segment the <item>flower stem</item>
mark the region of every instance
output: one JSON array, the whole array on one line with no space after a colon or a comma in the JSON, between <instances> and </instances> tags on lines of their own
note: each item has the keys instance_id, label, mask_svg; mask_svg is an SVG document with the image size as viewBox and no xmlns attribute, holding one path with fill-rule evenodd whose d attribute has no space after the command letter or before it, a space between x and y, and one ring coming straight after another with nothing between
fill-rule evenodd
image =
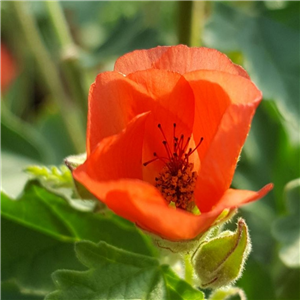
<instances>
[{"instance_id":1,"label":"flower stem","mask_svg":"<svg viewBox=\"0 0 300 300\"><path fill-rule=\"evenodd\" d=\"M185 44L189 46L193 46L198 47L202 45L202 30L204 22L205 8L205 1L178 1L179 16L178 21L179 26L178 27L178 39L179 43Z\"/></svg>"},{"instance_id":2,"label":"flower stem","mask_svg":"<svg viewBox=\"0 0 300 300\"><path fill-rule=\"evenodd\" d=\"M85 116L87 113L87 90L85 89L82 70L80 68L78 58L79 56L77 47L74 43L70 31L60 4L58 1L44 1L45 7L52 25L52 28L58 44L60 48L60 52L62 67L70 90L73 98L78 104L83 111Z\"/></svg>"},{"instance_id":3,"label":"flower stem","mask_svg":"<svg viewBox=\"0 0 300 300\"><path fill-rule=\"evenodd\" d=\"M185 281L190 284L192 285L193 283L193 274L194 272L193 267L191 261L191 256L188 254L186 254L184 258L185 268Z\"/></svg>"},{"instance_id":4,"label":"flower stem","mask_svg":"<svg viewBox=\"0 0 300 300\"><path fill-rule=\"evenodd\" d=\"M82 120L77 109L74 105L70 105L67 101L67 97L60 79L58 70L56 68L46 48L43 43L37 28L33 17L28 8L28 3L21 1L12 1L11 4L18 22L21 26L26 43L36 61L45 82L63 118L65 126L73 143L75 150L79 152L84 152L85 141L83 129L80 125Z\"/></svg>"}]
</instances>

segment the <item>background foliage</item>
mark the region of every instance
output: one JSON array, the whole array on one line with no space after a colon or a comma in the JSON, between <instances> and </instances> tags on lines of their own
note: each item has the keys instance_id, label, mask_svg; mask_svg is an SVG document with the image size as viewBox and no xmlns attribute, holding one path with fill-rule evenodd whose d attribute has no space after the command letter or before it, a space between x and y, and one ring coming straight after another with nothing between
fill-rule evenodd
<instances>
[{"instance_id":1,"label":"background foliage","mask_svg":"<svg viewBox=\"0 0 300 300\"><path fill-rule=\"evenodd\" d=\"M165 278L161 285L162 299L191 299L201 294L185 285L170 269L159 265L159 255L149 239L128 222L107 212L103 215L90 213L94 208L90 202L74 202L71 187L71 179L64 175L64 170L31 170L37 179L28 181L22 194L21 192L29 176L21 170L31 164L60 165L66 156L85 151L84 139L87 97L89 87L98 72L112 69L115 58L131 50L182 43L212 47L226 53L234 62L243 65L257 85L263 92L264 100L257 110L249 137L243 150L233 183L233 187L256 190L268 182L276 184L274 190L265 198L241 209L239 214L246 219L251 233L253 248L243 276L236 284L246 292L248 299L299 299L300 265L299 249L300 245L299 203L300 199L299 150L299 66L299 16L300 6L298 1L236 1L183 3L174 1L134 2L95 1L89 2L66 1L54 6L45 2L1 2L1 42L9 48L14 59L17 70L15 78L7 90L2 90L1 124L2 160L1 239L2 279L2 300L42 299L55 288L50 275L58 269L85 270L91 263L84 258L84 247L110 247L80 242L76 247L76 253L83 265L77 260L74 249L74 242L88 240L97 243L101 241L122 249L112 248L111 252L127 261L134 260L134 255L143 255L145 264L154 264L155 278ZM54 179L48 185L40 179L45 177ZM187 295L179 296L174 293L184 289ZM54 280L57 276L63 278L69 274L55 273ZM139 295L139 286L134 286L135 296ZM190 15L192 19L192 28L187 25ZM49 299L58 299L53 293ZM52 192L55 187L60 194ZM104 263L100 260L94 263Z\"/></svg>"}]
</instances>

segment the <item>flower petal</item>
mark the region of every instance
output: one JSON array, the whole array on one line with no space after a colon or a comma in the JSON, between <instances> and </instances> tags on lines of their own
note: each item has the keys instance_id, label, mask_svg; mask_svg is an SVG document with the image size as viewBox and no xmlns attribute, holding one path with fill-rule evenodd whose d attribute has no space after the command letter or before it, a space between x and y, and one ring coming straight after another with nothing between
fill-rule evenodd
<instances>
[{"instance_id":1,"label":"flower petal","mask_svg":"<svg viewBox=\"0 0 300 300\"><path fill-rule=\"evenodd\" d=\"M1 43L1 91L4 92L8 87L14 78L16 77L17 69L16 63L13 58L11 54L5 44Z\"/></svg>"},{"instance_id":2,"label":"flower petal","mask_svg":"<svg viewBox=\"0 0 300 300\"><path fill-rule=\"evenodd\" d=\"M153 63L158 60L158 59L164 52L168 50L169 47L165 46L158 46L158 47L147 50L137 50L126 54L117 59L116 63L115 64L114 70L123 74L127 75L134 72L141 70L145 70L149 69L153 67Z\"/></svg>"},{"instance_id":3,"label":"flower petal","mask_svg":"<svg viewBox=\"0 0 300 300\"><path fill-rule=\"evenodd\" d=\"M119 133L133 117L141 113L151 110L152 104L152 100L147 93L131 80L129 80L121 74L116 72L106 72L98 75L95 81L91 86L89 94L89 105L87 131L87 153L88 155L94 150L96 146L103 138Z\"/></svg>"},{"instance_id":4,"label":"flower petal","mask_svg":"<svg viewBox=\"0 0 300 300\"><path fill-rule=\"evenodd\" d=\"M238 72L239 75L248 79L250 79L250 77L243 67L240 66L236 64L234 64L235 67Z\"/></svg>"},{"instance_id":5,"label":"flower petal","mask_svg":"<svg viewBox=\"0 0 300 300\"><path fill-rule=\"evenodd\" d=\"M100 182L88 176L88 174L84 174L83 180L85 185L96 197L100 199L113 211L118 215L127 219L135 223L144 230L151 232L167 239L175 241L182 240L191 239L203 232L205 232L218 216L221 211L217 211L197 216L183 210L169 207L156 188L145 182L138 180L121 180L104 182Z\"/></svg>"},{"instance_id":6,"label":"flower petal","mask_svg":"<svg viewBox=\"0 0 300 300\"><path fill-rule=\"evenodd\" d=\"M201 162L201 172L199 173L195 192L196 201L197 205L202 212L209 211L214 204L218 201L223 194L230 186L238 158L250 128L250 124L256 108L262 98L261 93L250 80L243 77L220 72L206 71L198 71L184 75L190 83L195 95L195 111L194 134L196 140L203 136L204 140L198 151ZM214 105L214 109L210 108Z\"/></svg>"},{"instance_id":7,"label":"flower petal","mask_svg":"<svg viewBox=\"0 0 300 300\"><path fill-rule=\"evenodd\" d=\"M194 47L190 48L184 45L179 45L177 46L169 47L168 50L164 52L156 62L153 62L153 66L154 68L170 70L183 74L194 71L199 70L210 70L226 72L227 73L245 76L245 70L243 73L241 68L236 66L226 55L214 49L207 48L203 47L199 48Z\"/></svg>"},{"instance_id":8,"label":"flower petal","mask_svg":"<svg viewBox=\"0 0 300 300\"><path fill-rule=\"evenodd\" d=\"M111 136L104 139L100 142L92 153L88 157L84 164L81 165L73 171L73 177L88 188L89 182L85 181L85 178L92 178L98 181L113 180L123 178L135 178L142 179L142 149L145 127L145 121L148 116L147 112L134 118L122 132L116 135Z\"/></svg>"},{"instance_id":9,"label":"flower petal","mask_svg":"<svg viewBox=\"0 0 300 300\"><path fill-rule=\"evenodd\" d=\"M176 123L176 131L179 136L183 134L186 140L192 133L194 118L194 94L189 84L183 76L177 73L161 70L153 70L140 71L133 73L126 77L146 89L155 103L147 120L146 125L143 153L143 162L147 162L154 158L153 154L155 151L159 157L167 157L167 153L163 143L164 137L157 124L160 124L172 152L174 140L173 139L174 129L173 124ZM143 178L148 182L154 183L155 176L162 168L164 163L160 161L156 161L143 168Z\"/></svg>"},{"instance_id":10,"label":"flower petal","mask_svg":"<svg viewBox=\"0 0 300 300\"><path fill-rule=\"evenodd\" d=\"M245 70L239 66L232 63L230 59L224 54L214 49L207 48L203 47L199 48L194 47L190 48L184 45L179 45L175 46L162 46L146 50L138 50L125 54L116 61L114 70L122 73L126 75L137 71L155 68L178 72L181 74L197 70L213 70L227 72L231 74L234 74L249 78L249 77Z\"/></svg>"},{"instance_id":11,"label":"flower petal","mask_svg":"<svg viewBox=\"0 0 300 300\"><path fill-rule=\"evenodd\" d=\"M143 229L158 235L169 240L177 241L182 240L192 239L201 233L206 231L219 215L221 211L216 211L198 216L197 216L180 209L175 209L168 206L160 194L150 185L140 181L140 184L127 182L125 185L113 190L107 194L106 202L107 206L118 214L134 222Z\"/></svg>"},{"instance_id":12,"label":"flower petal","mask_svg":"<svg viewBox=\"0 0 300 300\"><path fill-rule=\"evenodd\" d=\"M270 183L265 186L260 190L256 192L256 191L243 190L229 189L226 191L216 206L218 208L222 207L223 208L231 208L238 207L244 204L255 201L263 197L270 191L273 189L273 184Z\"/></svg>"}]
</instances>

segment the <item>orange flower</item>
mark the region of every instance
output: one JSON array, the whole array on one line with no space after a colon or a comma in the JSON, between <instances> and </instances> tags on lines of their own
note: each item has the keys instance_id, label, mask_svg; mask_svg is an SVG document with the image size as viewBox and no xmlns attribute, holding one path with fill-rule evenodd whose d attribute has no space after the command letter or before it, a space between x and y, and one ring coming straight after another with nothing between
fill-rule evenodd
<instances>
[{"instance_id":1,"label":"orange flower","mask_svg":"<svg viewBox=\"0 0 300 300\"><path fill-rule=\"evenodd\" d=\"M16 74L16 66L14 61L9 51L5 45L1 43L1 92L5 92L12 81L15 78Z\"/></svg>"},{"instance_id":2,"label":"orange flower","mask_svg":"<svg viewBox=\"0 0 300 300\"><path fill-rule=\"evenodd\" d=\"M87 160L73 172L74 178L117 214L135 223L141 228L164 238L175 241L192 239L207 230L223 210L227 208L233 209L241 205L261 198L273 188L271 183L257 192L245 190L233 190L230 186L241 150L250 128L250 124L256 108L263 96L242 68L234 64L223 54L213 49L203 48L190 48L180 45L169 47L159 47L148 50L138 50L120 57L115 64L114 71L99 74L90 89L87 137ZM193 214L196 206L202 214Z\"/></svg>"}]
</instances>

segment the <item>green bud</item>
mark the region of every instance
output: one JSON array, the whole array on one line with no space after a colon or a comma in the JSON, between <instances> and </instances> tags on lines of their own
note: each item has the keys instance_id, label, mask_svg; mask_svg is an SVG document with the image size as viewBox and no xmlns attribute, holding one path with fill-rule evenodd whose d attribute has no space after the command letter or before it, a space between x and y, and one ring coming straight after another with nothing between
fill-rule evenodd
<instances>
[{"instance_id":1,"label":"green bud","mask_svg":"<svg viewBox=\"0 0 300 300\"><path fill-rule=\"evenodd\" d=\"M202 288L209 288L214 289L229 285L235 281L240 277L246 260L251 250L251 244L246 223L243 219L238 219L237 229L235 232L227 231L222 232L218 237L203 242L194 254L192 258L192 263L197 275L200 280L200 284Z\"/></svg>"}]
</instances>

